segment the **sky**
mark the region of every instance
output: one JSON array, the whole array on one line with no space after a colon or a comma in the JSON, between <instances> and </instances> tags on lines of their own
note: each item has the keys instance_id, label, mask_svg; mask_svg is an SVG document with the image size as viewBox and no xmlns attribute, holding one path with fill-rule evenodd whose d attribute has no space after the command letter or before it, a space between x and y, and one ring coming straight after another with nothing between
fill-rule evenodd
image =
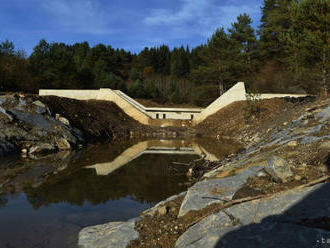
<instances>
[{"instance_id":1,"label":"sky","mask_svg":"<svg viewBox=\"0 0 330 248\"><path fill-rule=\"evenodd\" d=\"M145 47L157 46L165 44L171 47L182 45L192 47L205 43L215 30L220 27L229 28L239 14L246 13L252 18L254 28L258 27L261 14L260 8L264 0L0 0L0 41L7 39L14 42L16 48L25 50L29 56L40 39L45 39L49 42L63 42L69 44L86 41L92 46L101 43L133 52L138 52Z\"/></svg>"}]
</instances>

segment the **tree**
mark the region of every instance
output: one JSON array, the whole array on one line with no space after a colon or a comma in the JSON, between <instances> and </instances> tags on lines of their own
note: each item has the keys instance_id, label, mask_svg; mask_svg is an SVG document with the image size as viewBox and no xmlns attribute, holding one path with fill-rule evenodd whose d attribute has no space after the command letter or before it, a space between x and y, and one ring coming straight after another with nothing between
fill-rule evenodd
<instances>
[{"instance_id":1,"label":"tree","mask_svg":"<svg viewBox=\"0 0 330 248\"><path fill-rule=\"evenodd\" d=\"M250 17L246 14L237 16L237 22L233 23L231 28L227 31L229 31L230 38L233 43L235 43L241 54L242 61L243 67L243 71L250 73L253 71L255 62L253 61L256 57L256 49L257 41L254 30L251 25L252 21Z\"/></svg>"},{"instance_id":2,"label":"tree","mask_svg":"<svg viewBox=\"0 0 330 248\"><path fill-rule=\"evenodd\" d=\"M290 26L290 16L288 8L291 2L296 0L264 0L262 11L261 23L259 31L260 38L259 51L262 60L279 59L283 56L284 49L283 44L280 39L280 34L288 30Z\"/></svg>"},{"instance_id":3,"label":"tree","mask_svg":"<svg viewBox=\"0 0 330 248\"><path fill-rule=\"evenodd\" d=\"M329 61L330 53L330 39L329 35L330 17L330 2L327 0L300 0L302 1L292 3L289 9L291 26L286 33L281 36L281 40L286 44L287 58L287 62L295 75L296 81L301 81L306 75L308 73L310 77L314 71L316 78L314 79L319 81L317 88L327 88L329 83L329 73L330 65Z\"/></svg>"}]
</instances>

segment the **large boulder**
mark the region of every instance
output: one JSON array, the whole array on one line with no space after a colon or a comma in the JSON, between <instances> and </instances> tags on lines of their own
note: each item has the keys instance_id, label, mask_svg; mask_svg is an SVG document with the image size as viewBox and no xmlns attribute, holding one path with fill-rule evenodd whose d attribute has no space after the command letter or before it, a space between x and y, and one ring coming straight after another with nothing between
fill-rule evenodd
<instances>
[{"instance_id":1,"label":"large boulder","mask_svg":"<svg viewBox=\"0 0 330 248\"><path fill-rule=\"evenodd\" d=\"M283 159L277 156L272 156L267 160L267 164L265 167L266 172L270 174L273 178L274 180L278 182L282 182L286 181L289 177L293 176L293 174L288 163Z\"/></svg>"}]
</instances>

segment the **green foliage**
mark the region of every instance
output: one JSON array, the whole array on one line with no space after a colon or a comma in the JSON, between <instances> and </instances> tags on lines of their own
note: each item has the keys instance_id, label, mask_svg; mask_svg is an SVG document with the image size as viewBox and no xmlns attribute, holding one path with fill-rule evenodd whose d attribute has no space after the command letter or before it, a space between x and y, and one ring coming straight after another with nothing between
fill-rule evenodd
<instances>
[{"instance_id":1,"label":"green foliage","mask_svg":"<svg viewBox=\"0 0 330 248\"><path fill-rule=\"evenodd\" d=\"M260 115L261 110L259 102L260 102L260 94L259 94L255 92L251 92L246 94L246 105L243 109L243 113L245 120L249 120L252 118L258 117L259 113Z\"/></svg>"}]
</instances>

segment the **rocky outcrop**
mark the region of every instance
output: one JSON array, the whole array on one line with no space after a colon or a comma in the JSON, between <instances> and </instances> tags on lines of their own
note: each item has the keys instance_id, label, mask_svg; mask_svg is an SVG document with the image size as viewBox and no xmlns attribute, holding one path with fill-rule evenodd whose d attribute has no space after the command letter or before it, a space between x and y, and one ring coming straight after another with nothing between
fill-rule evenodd
<instances>
[{"instance_id":1,"label":"rocky outcrop","mask_svg":"<svg viewBox=\"0 0 330 248\"><path fill-rule=\"evenodd\" d=\"M84 138L81 132L63 121L56 120L54 117L57 113L51 113L45 104L38 100L36 101L29 97L25 97L17 95L6 95L0 97L0 127L1 131L0 136L0 156L4 156L10 153L22 151L23 155L35 156L39 154L49 153L68 149L84 142Z\"/></svg>"},{"instance_id":2,"label":"rocky outcrop","mask_svg":"<svg viewBox=\"0 0 330 248\"><path fill-rule=\"evenodd\" d=\"M330 185L327 183L295 191L291 191L264 199L252 201L233 206L210 216L188 229L176 242L176 248L190 247L242 247L242 243L246 247L310 247L317 244L317 241L321 242L321 237L329 237L330 232L316 228L303 226L300 220L312 219L316 220L325 216L329 216L330 202L325 196L330 193Z\"/></svg>"}]
</instances>

